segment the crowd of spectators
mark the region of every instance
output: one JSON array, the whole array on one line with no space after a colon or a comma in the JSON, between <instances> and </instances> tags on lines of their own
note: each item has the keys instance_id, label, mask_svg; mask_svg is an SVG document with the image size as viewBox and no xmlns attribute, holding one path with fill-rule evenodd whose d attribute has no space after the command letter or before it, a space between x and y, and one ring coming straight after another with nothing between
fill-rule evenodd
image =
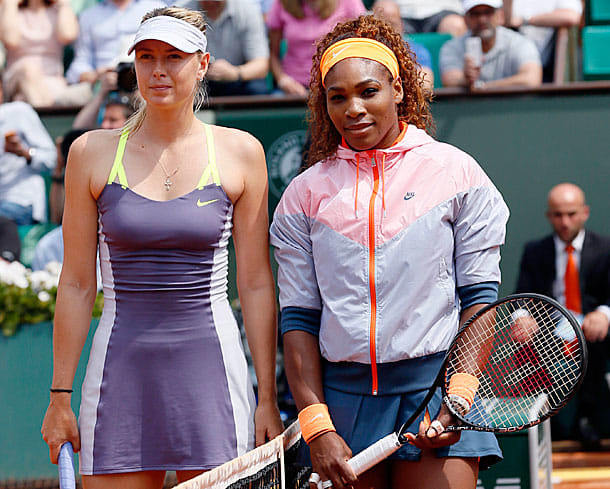
<instances>
[{"instance_id":1,"label":"crowd of spectators","mask_svg":"<svg viewBox=\"0 0 610 489\"><path fill-rule=\"evenodd\" d=\"M582 0L495 0L476 2L460 0L175 0L1 0L0 5L0 37L5 97L11 101L22 100L35 108L85 106L95 97L99 107L104 105L97 93L103 89L105 94L118 90L117 73L130 70L131 65L126 50L144 13L171 3L203 11L209 24L207 32L211 61L208 76L208 96L283 94L306 96L314 42L338 22L370 11L384 18L402 32L424 70L436 62L442 79L433 81L431 68L425 78L430 86L463 86L476 90L500 78L512 78L510 84L536 85L542 82L530 66L528 76L521 75L525 65L536 63L544 68L544 81L552 81L554 34L557 28L579 25L582 15ZM423 33L439 33L454 37L439 58L431 60L425 48L409 37ZM466 54L467 38L482 39L481 66L472 67L472 57Z\"/></svg>"}]
</instances>

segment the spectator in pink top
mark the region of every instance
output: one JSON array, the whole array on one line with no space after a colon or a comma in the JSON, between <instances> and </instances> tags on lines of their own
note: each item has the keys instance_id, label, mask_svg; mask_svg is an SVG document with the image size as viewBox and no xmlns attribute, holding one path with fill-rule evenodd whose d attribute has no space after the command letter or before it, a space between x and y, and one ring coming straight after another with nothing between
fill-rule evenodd
<instances>
[{"instance_id":1,"label":"spectator in pink top","mask_svg":"<svg viewBox=\"0 0 610 489\"><path fill-rule=\"evenodd\" d=\"M1 0L0 5L0 40L6 48L7 63L3 81L7 99L24 101L35 107L83 105L92 95L89 85L69 85L64 77L63 55L64 47L75 40L79 31L78 20L71 7L69 0Z\"/></svg>"},{"instance_id":2,"label":"spectator in pink top","mask_svg":"<svg viewBox=\"0 0 610 489\"><path fill-rule=\"evenodd\" d=\"M355 18L364 14L366 10L361 0L274 0L265 20L269 29L270 49L270 66L275 81L280 90L287 94L306 95L309 84L311 66L316 41L332 30L336 23ZM286 43L286 51L284 56L279 55L282 38Z\"/></svg>"}]
</instances>

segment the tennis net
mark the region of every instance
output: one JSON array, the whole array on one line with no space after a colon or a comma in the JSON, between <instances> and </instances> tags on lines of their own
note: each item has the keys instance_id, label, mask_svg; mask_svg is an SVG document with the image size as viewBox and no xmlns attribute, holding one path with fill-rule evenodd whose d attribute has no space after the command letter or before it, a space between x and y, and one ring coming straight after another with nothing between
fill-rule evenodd
<instances>
[{"instance_id":1,"label":"tennis net","mask_svg":"<svg viewBox=\"0 0 610 489\"><path fill-rule=\"evenodd\" d=\"M297 452L301 439L300 427L297 420L281 434L272 440L241 456L174 487L174 489L305 489L309 487L308 480L311 468L299 465L297 461Z\"/></svg>"}]
</instances>

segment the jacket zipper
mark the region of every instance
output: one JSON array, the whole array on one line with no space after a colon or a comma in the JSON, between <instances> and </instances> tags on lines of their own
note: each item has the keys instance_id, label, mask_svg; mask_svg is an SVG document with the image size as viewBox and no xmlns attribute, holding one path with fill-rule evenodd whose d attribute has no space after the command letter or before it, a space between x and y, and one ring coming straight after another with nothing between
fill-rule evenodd
<instances>
[{"instance_id":1,"label":"jacket zipper","mask_svg":"<svg viewBox=\"0 0 610 489\"><path fill-rule=\"evenodd\" d=\"M379 187L379 172L374 155L371 159L374 178L373 190L369 201L368 224L369 237L368 241L369 267L368 273L369 277L369 287L371 307L369 331L370 359L371 363L372 385L372 395L378 395L378 383L376 357L376 291L375 268L375 202Z\"/></svg>"}]
</instances>

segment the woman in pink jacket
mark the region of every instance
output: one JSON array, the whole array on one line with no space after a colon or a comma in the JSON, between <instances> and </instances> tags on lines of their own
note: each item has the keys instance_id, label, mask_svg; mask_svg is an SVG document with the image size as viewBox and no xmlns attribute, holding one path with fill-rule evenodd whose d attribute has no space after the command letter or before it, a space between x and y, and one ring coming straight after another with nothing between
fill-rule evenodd
<instances>
[{"instance_id":1,"label":"woman in pink jacket","mask_svg":"<svg viewBox=\"0 0 610 489\"><path fill-rule=\"evenodd\" d=\"M313 470L320 475L324 487L405 487L440 489L475 488L479 469L499 460L502 454L492 433L440 433L419 420L409 429L420 436L357 479L345 460L399 427L417 407L431 385L460 322L498 297L500 246L504 241L508 210L499 192L473 158L453 146L436 141L426 133L433 124L423 83L409 49L391 26L368 15L338 25L318 43L311 74L309 102L311 141L309 168L290 183L276 209L270 237L276 251L286 372L297 405L303 436L308 445ZM452 420L438 393L429 406L431 417L445 426Z\"/></svg>"}]
</instances>

